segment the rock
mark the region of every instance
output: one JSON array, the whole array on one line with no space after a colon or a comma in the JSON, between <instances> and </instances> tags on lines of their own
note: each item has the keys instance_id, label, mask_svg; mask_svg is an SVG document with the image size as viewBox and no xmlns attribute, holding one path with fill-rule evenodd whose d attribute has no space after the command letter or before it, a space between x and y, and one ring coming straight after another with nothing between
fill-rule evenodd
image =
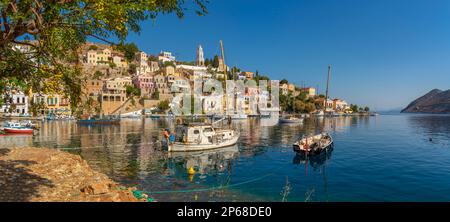
<instances>
[{"instance_id":1,"label":"rock","mask_svg":"<svg viewBox=\"0 0 450 222\"><path fill-rule=\"evenodd\" d=\"M99 182L97 183L93 183L81 189L81 192L83 192L87 194L93 195L104 194L110 192L110 188L111 184L103 182Z\"/></svg>"},{"instance_id":2,"label":"rock","mask_svg":"<svg viewBox=\"0 0 450 222\"><path fill-rule=\"evenodd\" d=\"M0 155L0 202L10 201L19 202L26 202L30 201L39 202L72 202L133 202L142 201L134 197L132 192L137 188L123 187L110 179L106 175L92 169L80 156L53 149L39 148L16 148L10 149L4 154Z\"/></svg>"}]
</instances>

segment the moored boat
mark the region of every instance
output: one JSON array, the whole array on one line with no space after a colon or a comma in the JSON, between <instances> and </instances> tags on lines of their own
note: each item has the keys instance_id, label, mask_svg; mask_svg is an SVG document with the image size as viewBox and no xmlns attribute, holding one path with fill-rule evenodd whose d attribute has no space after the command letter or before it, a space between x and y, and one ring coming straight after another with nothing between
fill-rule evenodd
<instances>
[{"instance_id":1,"label":"moored boat","mask_svg":"<svg viewBox=\"0 0 450 222\"><path fill-rule=\"evenodd\" d=\"M120 124L120 118L112 117L103 117L98 118L94 117L90 117L86 119L79 119L77 120L77 124L86 125L116 125Z\"/></svg>"},{"instance_id":2,"label":"moored boat","mask_svg":"<svg viewBox=\"0 0 450 222\"><path fill-rule=\"evenodd\" d=\"M326 151L331 148L332 148L333 144L333 140L331 136L327 133L323 133L312 136L306 137L305 137L293 144L293 150L296 152L304 153L310 155L320 154L321 152Z\"/></svg>"},{"instance_id":3,"label":"moored boat","mask_svg":"<svg viewBox=\"0 0 450 222\"><path fill-rule=\"evenodd\" d=\"M165 141L164 147L169 151L196 151L213 149L232 146L236 144L240 136L239 132L231 129L225 129L215 128L212 124L198 123L191 123L176 127L175 135L171 135L166 129L164 137Z\"/></svg>"},{"instance_id":4,"label":"moored boat","mask_svg":"<svg viewBox=\"0 0 450 222\"><path fill-rule=\"evenodd\" d=\"M6 133L26 134L33 134L34 130L32 127L23 125L17 122L9 122L3 127L3 131Z\"/></svg>"},{"instance_id":5,"label":"moored boat","mask_svg":"<svg viewBox=\"0 0 450 222\"><path fill-rule=\"evenodd\" d=\"M304 120L302 118L298 118L293 116L289 116L291 117L287 117L281 118L280 121L279 119L280 123L287 123L291 124L296 123L300 123Z\"/></svg>"}]
</instances>

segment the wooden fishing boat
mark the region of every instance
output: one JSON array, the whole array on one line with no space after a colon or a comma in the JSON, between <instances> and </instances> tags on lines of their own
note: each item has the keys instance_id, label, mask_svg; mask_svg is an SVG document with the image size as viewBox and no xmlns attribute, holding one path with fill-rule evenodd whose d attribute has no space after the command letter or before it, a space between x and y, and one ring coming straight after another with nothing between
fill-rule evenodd
<instances>
[{"instance_id":1,"label":"wooden fishing boat","mask_svg":"<svg viewBox=\"0 0 450 222\"><path fill-rule=\"evenodd\" d=\"M239 132L231 129L227 129L215 128L212 124L200 123L192 123L179 126L176 129L175 136L169 133L164 136L165 141L163 145L168 151L196 151L214 149L232 146L236 144L240 136Z\"/></svg>"},{"instance_id":2,"label":"wooden fishing boat","mask_svg":"<svg viewBox=\"0 0 450 222\"><path fill-rule=\"evenodd\" d=\"M323 133L312 136L306 137L305 137L293 144L293 150L296 152L304 153L308 155L312 155L319 154L332 148L333 144L333 140L331 136L327 133Z\"/></svg>"},{"instance_id":3,"label":"wooden fishing boat","mask_svg":"<svg viewBox=\"0 0 450 222\"><path fill-rule=\"evenodd\" d=\"M33 134L34 130L32 127L23 125L17 122L9 122L4 126L3 131L6 133L24 134Z\"/></svg>"}]
</instances>

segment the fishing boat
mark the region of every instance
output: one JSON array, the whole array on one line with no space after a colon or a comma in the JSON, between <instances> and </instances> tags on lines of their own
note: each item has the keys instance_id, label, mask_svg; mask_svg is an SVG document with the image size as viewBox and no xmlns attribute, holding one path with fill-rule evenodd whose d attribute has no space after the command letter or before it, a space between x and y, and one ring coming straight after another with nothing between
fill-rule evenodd
<instances>
[{"instance_id":1,"label":"fishing boat","mask_svg":"<svg viewBox=\"0 0 450 222\"><path fill-rule=\"evenodd\" d=\"M4 126L3 131L6 133L26 134L33 134L34 130L31 126L26 126L21 124L17 122L9 122Z\"/></svg>"},{"instance_id":2,"label":"fishing boat","mask_svg":"<svg viewBox=\"0 0 450 222\"><path fill-rule=\"evenodd\" d=\"M186 124L176 127L175 135L170 134L170 132L165 131L164 139L165 141L164 147L169 151L195 151L215 149L220 148L232 146L236 144L240 136L239 132L231 129L225 129L217 128L213 127L213 124L201 123L192 123Z\"/></svg>"},{"instance_id":3,"label":"fishing boat","mask_svg":"<svg viewBox=\"0 0 450 222\"><path fill-rule=\"evenodd\" d=\"M122 114L119 116L122 118L139 119L142 118L142 113L140 111L136 111L134 112L133 112Z\"/></svg>"},{"instance_id":4,"label":"fishing boat","mask_svg":"<svg viewBox=\"0 0 450 222\"><path fill-rule=\"evenodd\" d=\"M89 117L86 119L81 119L77 120L77 124L86 125L116 125L120 124L120 118L109 116L111 117L98 117L100 118L94 117Z\"/></svg>"},{"instance_id":5,"label":"fishing boat","mask_svg":"<svg viewBox=\"0 0 450 222\"><path fill-rule=\"evenodd\" d=\"M319 154L332 148L333 144L333 140L331 136L327 133L323 133L312 136L306 137L305 137L293 144L293 149L295 152L304 153L308 155L312 155Z\"/></svg>"},{"instance_id":6,"label":"fishing boat","mask_svg":"<svg viewBox=\"0 0 450 222\"><path fill-rule=\"evenodd\" d=\"M300 123L304 120L302 118L298 118L294 116L290 116L288 117L284 117L279 120L280 123L292 124L296 123Z\"/></svg>"}]
</instances>

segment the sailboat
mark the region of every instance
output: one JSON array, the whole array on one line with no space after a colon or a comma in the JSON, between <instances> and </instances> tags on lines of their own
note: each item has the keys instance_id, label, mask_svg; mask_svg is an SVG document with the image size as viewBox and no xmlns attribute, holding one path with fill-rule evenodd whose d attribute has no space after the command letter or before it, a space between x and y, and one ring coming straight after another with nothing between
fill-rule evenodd
<instances>
[{"instance_id":1,"label":"sailboat","mask_svg":"<svg viewBox=\"0 0 450 222\"><path fill-rule=\"evenodd\" d=\"M192 123L179 126L176 129L175 136L166 130L164 132L164 140L163 147L167 148L167 150L176 152L179 151L198 151L214 149L232 146L235 145L240 137L240 132L233 129L223 129L218 127L214 127L214 124L224 120L223 118L215 122L210 123ZM227 75L224 55L224 51L222 41L220 41L225 77L225 85L226 83Z\"/></svg>"}]
</instances>

